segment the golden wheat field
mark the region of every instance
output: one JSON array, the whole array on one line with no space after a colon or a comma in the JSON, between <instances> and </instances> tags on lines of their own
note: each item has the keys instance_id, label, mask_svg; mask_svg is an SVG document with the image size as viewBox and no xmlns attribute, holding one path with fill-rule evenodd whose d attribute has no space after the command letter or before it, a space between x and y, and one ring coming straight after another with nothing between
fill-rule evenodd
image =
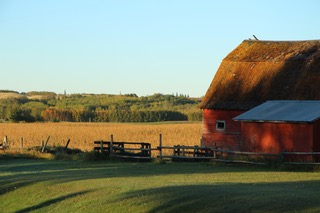
<instances>
[{"instance_id":1,"label":"golden wheat field","mask_svg":"<svg viewBox=\"0 0 320 213\"><path fill-rule=\"evenodd\" d=\"M0 123L0 136L2 141L5 136L7 136L9 143L9 148L12 149L20 148L20 141L23 137L23 148L29 148L41 145L42 140L46 141L49 136L48 146L65 146L66 142L70 139L69 148L77 148L85 151L89 151L93 149L93 142L97 140L102 140L109 141L112 134L114 141L143 142L148 142L152 144L152 147L157 147L159 144L159 135L162 134L162 146L185 145L200 145L200 141L202 129L201 122L177 122L173 123L105 123Z\"/></svg>"}]
</instances>

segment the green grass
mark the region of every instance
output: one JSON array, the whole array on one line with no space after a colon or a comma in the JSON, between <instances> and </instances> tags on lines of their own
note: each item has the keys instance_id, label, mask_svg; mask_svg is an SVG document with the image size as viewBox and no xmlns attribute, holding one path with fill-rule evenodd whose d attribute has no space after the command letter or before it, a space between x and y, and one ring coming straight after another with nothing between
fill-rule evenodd
<instances>
[{"instance_id":1,"label":"green grass","mask_svg":"<svg viewBox=\"0 0 320 213\"><path fill-rule=\"evenodd\" d=\"M149 212L296 212L320 212L320 174L316 172L271 170L271 168L233 165L202 163L146 163L112 162L104 161L96 162L22 159L11 159L9 160L0 160L0 212Z\"/></svg>"}]
</instances>

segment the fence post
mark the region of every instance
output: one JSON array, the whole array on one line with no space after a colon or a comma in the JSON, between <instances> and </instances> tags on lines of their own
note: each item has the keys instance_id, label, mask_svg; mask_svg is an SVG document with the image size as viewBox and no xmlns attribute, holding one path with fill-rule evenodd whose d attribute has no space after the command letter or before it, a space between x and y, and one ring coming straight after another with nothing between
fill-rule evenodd
<instances>
[{"instance_id":1,"label":"fence post","mask_svg":"<svg viewBox=\"0 0 320 213\"><path fill-rule=\"evenodd\" d=\"M46 141L46 142L42 148L42 152L41 150L42 154L45 150L47 146L48 142L50 138L50 137L49 135Z\"/></svg>"},{"instance_id":2,"label":"fence post","mask_svg":"<svg viewBox=\"0 0 320 213\"><path fill-rule=\"evenodd\" d=\"M160 134L159 137L159 157L162 161L162 134Z\"/></svg>"},{"instance_id":3,"label":"fence post","mask_svg":"<svg viewBox=\"0 0 320 213\"><path fill-rule=\"evenodd\" d=\"M20 149L23 149L24 138L22 136L20 139Z\"/></svg>"},{"instance_id":4,"label":"fence post","mask_svg":"<svg viewBox=\"0 0 320 213\"><path fill-rule=\"evenodd\" d=\"M100 141L100 152L103 153L103 141Z\"/></svg>"},{"instance_id":5,"label":"fence post","mask_svg":"<svg viewBox=\"0 0 320 213\"><path fill-rule=\"evenodd\" d=\"M6 148L8 147L8 137L6 136L4 136L3 147Z\"/></svg>"},{"instance_id":6,"label":"fence post","mask_svg":"<svg viewBox=\"0 0 320 213\"><path fill-rule=\"evenodd\" d=\"M198 154L198 146L196 144L194 147L193 157L196 157Z\"/></svg>"},{"instance_id":7,"label":"fence post","mask_svg":"<svg viewBox=\"0 0 320 213\"><path fill-rule=\"evenodd\" d=\"M68 148L69 142L70 144L70 140L69 138L66 144L65 149L66 151Z\"/></svg>"},{"instance_id":8,"label":"fence post","mask_svg":"<svg viewBox=\"0 0 320 213\"><path fill-rule=\"evenodd\" d=\"M113 155L113 136L111 133L110 147L110 154L109 152L110 156Z\"/></svg>"},{"instance_id":9,"label":"fence post","mask_svg":"<svg viewBox=\"0 0 320 213\"><path fill-rule=\"evenodd\" d=\"M174 147L177 147L175 153L178 155L176 156L180 156L180 145L179 144Z\"/></svg>"},{"instance_id":10,"label":"fence post","mask_svg":"<svg viewBox=\"0 0 320 213\"><path fill-rule=\"evenodd\" d=\"M217 159L217 147L215 142L213 155L214 159ZM221 155L222 155L222 154L221 153Z\"/></svg>"}]
</instances>

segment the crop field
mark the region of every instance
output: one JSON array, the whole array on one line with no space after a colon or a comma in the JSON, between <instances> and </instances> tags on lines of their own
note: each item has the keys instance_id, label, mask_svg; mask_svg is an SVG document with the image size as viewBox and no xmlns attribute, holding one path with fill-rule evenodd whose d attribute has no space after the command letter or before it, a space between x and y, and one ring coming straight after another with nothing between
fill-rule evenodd
<instances>
[{"instance_id":1,"label":"crop field","mask_svg":"<svg viewBox=\"0 0 320 213\"><path fill-rule=\"evenodd\" d=\"M170 122L166 123L0 123L0 137L4 137L7 136L10 148L14 149L19 148L21 139L23 136L23 147L28 148L41 145L42 140L46 141L49 135L51 137L47 146L65 146L66 142L70 139L69 148L77 148L85 151L89 151L93 149L93 141L100 140L110 140L111 133L113 136L115 141L148 142L152 144L152 147L157 147L159 144L159 135L162 134L163 142L163 146L184 145L200 145L201 132L202 130L201 122Z\"/></svg>"}]
</instances>

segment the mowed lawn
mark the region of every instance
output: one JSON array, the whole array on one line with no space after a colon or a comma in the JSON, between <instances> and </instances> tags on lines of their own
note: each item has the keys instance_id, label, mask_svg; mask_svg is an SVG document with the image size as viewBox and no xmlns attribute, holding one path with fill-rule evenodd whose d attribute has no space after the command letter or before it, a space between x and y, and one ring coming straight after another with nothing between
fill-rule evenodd
<instances>
[{"instance_id":1,"label":"mowed lawn","mask_svg":"<svg viewBox=\"0 0 320 213\"><path fill-rule=\"evenodd\" d=\"M320 212L320 173L316 172L288 171L274 170L262 167L204 163L150 163L116 162L105 161L95 162L52 160L13 159L9 160L0 160L0 212L295 212Z\"/></svg>"}]
</instances>

